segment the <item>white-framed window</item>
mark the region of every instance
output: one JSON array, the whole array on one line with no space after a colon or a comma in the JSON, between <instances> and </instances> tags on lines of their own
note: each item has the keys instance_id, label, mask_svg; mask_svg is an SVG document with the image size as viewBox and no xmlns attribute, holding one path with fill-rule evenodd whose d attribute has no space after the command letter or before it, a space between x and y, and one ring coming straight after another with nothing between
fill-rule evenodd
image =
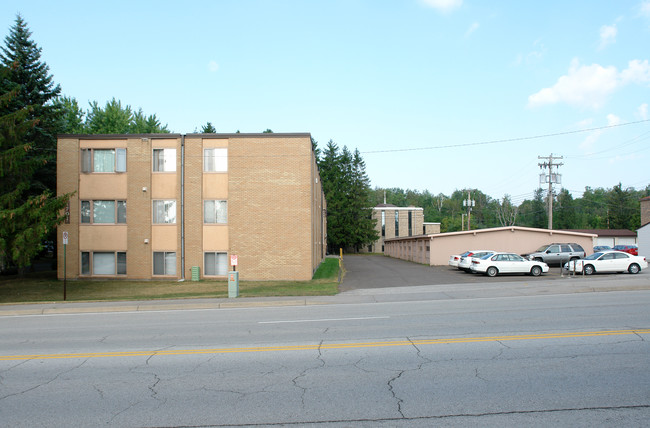
<instances>
[{"instance_id":1,"label":"white-framed window","mask_svg":"<svg viewBox=\"0 0 650 428\"><path fill-rule=\"evenodd\" d=\"M81 275L99 275L103 276L110 275L126 275L126 252L81 252Z\"/></svg>"},{"instance_id":2,"label":"white-framed window","mask_svg":"<svg viewBox=\"0 0 650 428\"><path fill-rule=\"evenodd\" d=\"M81 200L81 224L126 224L126 201L102 200Z\"/></svg>"},{"instance_id":3,"label":"white-framed window","mask_svg":"<svg viewBox=\"0 0 650 428\"><path fill-rule=\"evenodd\" d=\"M153 224L172 224L176 223L176 200L153 200Z\"/></svg>"},{"instance_id":4,"label":"white-framed window","mask_svg":"<svg viewBox=\"0 0 650 428\"><path fill-rule=\"evenodd\" d=\"M153 150L153 172L176 172L176 148L157 148Z\"/></svg>"},{"instance_id":5,"label":"white-framed window","mask_svg":"<svg viewBox=\"0 0 650 428\"><path fill-rule=\"evenodd\" d=\"M227 201L223 200L205 200L204 203L204 223L219 223L223 224L227 223Z\"/></svg>"},{"instance_id":6,"label":"white-framed window","mask_svg":"<svg viewBox=\"0 0 650 428\"><path fill-rule=\"evenodd\" d=\"M227 252L205 252L204 255L204 275L209 276L226 276L228 272L228 267Z\"/></svg>"},{"instance_id":7,"label":"white-framed window","mask_svg":"<svg viewBox=\"0 0 650 428\"><path fill-rule=\"evenodd\" d=\"M85 148L81 150L81 169L83 173L101 172L105 173L122 172L126 172L126 148L106 149L99 149Z\"/></svg>"},{"instance_id":8,"label":"white-framed window","mask_svg":"<svg viewBox=\"0 0 650 428\"><path fill-rule=\"evenodd\" d=\"M227 148L205 148L204 151L204 172L227 172L228 161L227 152Z\"/></svg>"},{"instance_id":9,"label":"white-framed window","mask_svg":"<svg viewBox=\"0 0 650 428\"><path fill-rule=\"evenodd\" d=\"M153 252L153 275L176 275L176 252Z\"/></svg>"}]
</instances>

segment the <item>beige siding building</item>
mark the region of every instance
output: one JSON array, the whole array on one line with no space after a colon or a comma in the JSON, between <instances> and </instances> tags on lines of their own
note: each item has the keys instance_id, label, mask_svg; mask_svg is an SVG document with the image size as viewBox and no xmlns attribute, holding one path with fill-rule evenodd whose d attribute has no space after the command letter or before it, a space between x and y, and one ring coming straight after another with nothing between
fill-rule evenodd
<instances>
[{"instance_id":1,"label":"beige siding building","mask_svg":"<svg viewBox=\"0 0 650 428\"><path fill-rule=\"evenodd\" d=\"M231 256L237 256L240 280L308 280L324 258L326 245L325 200L309 134L152 134L148 135L63 135L58 137L57 162L57 194L76 192L70 202L65 223L59 226L59 236L68 233L66 278L190 279L198 269L201 278L225 278L231 267ZM61 239L58 243L58 276L63 279L63 244Z\"/></svg>"},{"instance_id":2,"label":"beige siding building","mask_svg":"<svg viewBox=\"0 0 650 428\"><path fill-rule=\"evenodd\" d=\"M385 241L385 254L392 257L429 265L447 265L450 255L461 254L466 251L480 249L511 252L520 254L533 252L542 245L558 242L574 242L580 244L589 255L592 251L593 241L598 235L588 233L509 226L503 227L426 235L414 237L393 238Z\"/></svg>"}]
</instances>

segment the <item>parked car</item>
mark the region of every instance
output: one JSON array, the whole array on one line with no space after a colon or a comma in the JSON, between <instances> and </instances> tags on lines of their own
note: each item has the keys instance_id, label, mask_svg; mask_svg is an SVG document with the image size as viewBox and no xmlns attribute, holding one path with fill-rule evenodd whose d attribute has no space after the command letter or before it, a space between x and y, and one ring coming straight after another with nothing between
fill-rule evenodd
<instances>
[{"instance_id":1,"label":"parked car","mask_svg":"<svg viewBox=\"0 0 650 428\"><path fill-rule=\"evenodd\" d=\"M484 256L472 261L471 270L477 273L483 273L488 276L493 277L499 274L511 274L515 273L522 274L529 274L533 276L538 276L549 271L549 267L546 263L535 260L527 259L519 255L512 253L498 252L493 254Z\"/></svg>"},{"instance_id":2,"label":"parked car","mask_svg":"<svg viewBox=\"0 0 650 428\"><path fill-rule=\"evenodd\" d=\"M449 260L448 262L449 266L455 267L457 268L461 258L469 254L469 251L467 251L459 255L451 255Z\"/></svg>"},{"instance_id":3,"label":"parked car","mask_svg":"<svg viewBox=\"0 0 650 428\"><path fill-rule=\"evenodd\" d=\"M613 250L622 251L633 255L638 256L638 246L636 245L616 245L611 249Z\"/></svg>"},{"instance_id":4,"label":"parked car","mask_svg":"<svg viewBox=\"0 0 650 428\"><path fill-rule=\"evenodd\" d=\"M487 255L496 253L492 250L471 250L466 256L462 256L458 264L457 268L466 272L471 272L471 269L470 269L473 258L480 258Z\"/></svg>"},{"instance_id":5,"label":"parked car","mask_svg":"<svg viewBox=\"0 0 650 428\"><path fill-rule=\"evenodd\" d=\"M568 261L583 258L586 256L586 252L579 244L573 243L553 243L542 246L532 253L523 255L531 260L535 260L543 262L549 265L553 264L560 265Z\"/></svg>"},{"instance_id":6,"label":"parked car","mask_svg":"<svg viewBox=\"0 0 650 428\"><path fill-rule=\"evenodd\" d=\"M594 253L586 258L572 261L565 264L565 268L571 271L578 272L584 272L587 276L597 272L607 273L605 272L628 272L634 275L649 266L645 257L633 255L625 252L614 250L605 250L603 251Z\"/></svg>"},{"instance_id":7,"label":"parked car","mask_svg":"<svg viewBox=\"0 0 650 428\"><path fill-rule=\"evenodd\" d=\"M594 252L597 252L605 250L609 250L613 249L611 247L606 245L601 245L603 246L594 246L593 249Z\"/></svg>"}]
</instances>

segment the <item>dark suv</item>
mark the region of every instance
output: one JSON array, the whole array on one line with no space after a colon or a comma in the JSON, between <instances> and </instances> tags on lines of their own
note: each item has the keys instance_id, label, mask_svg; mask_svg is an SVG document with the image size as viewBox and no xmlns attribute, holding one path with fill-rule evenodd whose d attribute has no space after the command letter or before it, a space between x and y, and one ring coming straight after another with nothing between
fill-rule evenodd
<instances>
[{"instance_id":1,"label":"dark suv","mask_svg":"<svg viewBox=\"0 0 650 428\"><path fill-rule=\"evenodd\" d=\"M543 246L536 250L536 251L525 256L532 260L542 261L548 264L560 265L568 261L583 258L586 256L584 249L579 245L575 243L551 243Z\"/></svg>"}]
</instances>

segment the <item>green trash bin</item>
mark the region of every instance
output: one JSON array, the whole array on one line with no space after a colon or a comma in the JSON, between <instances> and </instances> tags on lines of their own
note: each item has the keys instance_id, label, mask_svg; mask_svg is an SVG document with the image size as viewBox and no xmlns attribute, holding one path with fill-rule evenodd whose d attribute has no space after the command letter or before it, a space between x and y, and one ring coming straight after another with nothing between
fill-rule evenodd
<instances>
[{"instance_id":1,"label":"green trash bin","mask_svg":"<svg viewBox=\"0 0 650 428\"><path fill-rule=\"evenodd\" d=\"M195 266L191 267L191 280L194 281L199 281L200 279L200 267L198 266Z\"/></svg>"}]
</instances>

